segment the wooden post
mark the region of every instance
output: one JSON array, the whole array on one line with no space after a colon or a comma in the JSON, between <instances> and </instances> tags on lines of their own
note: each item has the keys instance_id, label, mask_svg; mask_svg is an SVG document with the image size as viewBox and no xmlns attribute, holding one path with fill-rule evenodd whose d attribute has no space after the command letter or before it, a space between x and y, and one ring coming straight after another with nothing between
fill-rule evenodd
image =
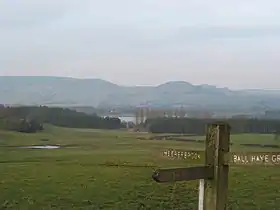
<instances>
[{"instance_id":1,"label":"wooden post","mask_svg":"<svg viewBox=\"0 0 280 210\"><path fill-rule=\"evenodd\" d=\"M205 152L201 151L205 154L205 166L200 166L185 168L161 169L154 172L152 177L156 181L162 183L169 182L197 180L200 179L199 194L199 199L198 210L225 210L227 203L228 181L229 165L244 166L280 166L280 152L235 152L231 153L229 152L230 138L230 126L226 123L213 123L215 124L208 125L206 137L206 148ZM174 150L173 149L163 152L163 155L171 158L191 160L201 160L201 152L196 151Z\"/></svg>"},{"instance_id":2,"label":"wooden post","mask_svg":"<svg viewBox=\"0 0 280 210\"><path fill-rule=\"evenodd\" d=\"M208 129L206 139L206 149L205 162L206 166L212 168L213 173L213 177L209 179L205 179L204 194L204 210L225 210L227 202L228 180L229 167L225 162L225 158L229 152L229 144L230 128L229 124L219 123L208 125Z\"/></svg>"}]
</instances>

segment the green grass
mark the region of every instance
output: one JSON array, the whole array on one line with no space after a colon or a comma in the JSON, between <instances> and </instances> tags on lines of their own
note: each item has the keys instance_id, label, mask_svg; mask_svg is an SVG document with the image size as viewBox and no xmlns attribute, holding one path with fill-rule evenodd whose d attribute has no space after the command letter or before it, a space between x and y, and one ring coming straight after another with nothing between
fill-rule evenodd
<instances>
[{"instance_id":1,"label":"green grass","mask_svg":"<svg viewBox=\"0 0 280 210\"><path fill-rule=\"evenodd\" d=\"M190 149L204 149L204 144L198 143L186 143L177 141L139 140L139 136L148 138L151 134L95 130L70 129L47 126L46 132L35 134L23 134L0 131L0 209L28 209L32 210L49 209L117 209L121 210L146 209L197 209L198 189L198 181L172 183L168 184L157 184L150 178L154 169L164 167L187 166L193 164L184 160L170 160L160 155L165 148ZM229 209L252 210L268 210L279 209L280 203L279 193L280 173L280 168L248 167L232 167L230 170L229 199L228 203ZM241 143L280 144L270 135L254 135L245 134L241 135L232 135L232 142ZM43 145L46 144L59 144L67 147L56 150L36 150L15 148L9 146L32 145ZM232 150L246 150L247 148L236 145ZM200 139L204 137L193 137Z\"/></svg>"}]
</instances>

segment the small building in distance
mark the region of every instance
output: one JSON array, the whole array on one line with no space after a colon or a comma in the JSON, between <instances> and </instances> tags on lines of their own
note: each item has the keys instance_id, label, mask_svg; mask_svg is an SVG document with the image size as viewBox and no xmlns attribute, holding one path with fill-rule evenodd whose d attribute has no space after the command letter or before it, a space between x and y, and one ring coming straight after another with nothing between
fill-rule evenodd
<instances>
[{"instance_id":1,"label":"small building in distance","mask_svg":"<svg viewBox=\"0 0 280 210\"><path fill-rule=\"evenodd\" d=\"M213 118L213 113L212 113L208 111L196 110L198 111L187 111L187 117L190 118L194 118L205 119L209 119Z\"/></svg>"}]
</instances>

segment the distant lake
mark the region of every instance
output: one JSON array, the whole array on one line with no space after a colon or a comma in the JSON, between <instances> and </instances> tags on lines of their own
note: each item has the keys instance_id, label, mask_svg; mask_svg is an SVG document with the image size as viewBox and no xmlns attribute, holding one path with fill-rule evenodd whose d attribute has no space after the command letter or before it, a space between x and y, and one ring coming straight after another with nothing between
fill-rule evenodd
<instances>
[{"instance_id":1,"label":"distant lake","mask_svg":"<svg viewBox=\"0 0 280 210\"><path fill-rule=\"evenodd\" d=\"M122 121L128 122L132 122L136 123L136 120L134 116L116 116L112 115L110 116L109 114L109 117L116 117L120 119ZM104 117L106 117L105 115Z\"/></svg>"}]
</instances>

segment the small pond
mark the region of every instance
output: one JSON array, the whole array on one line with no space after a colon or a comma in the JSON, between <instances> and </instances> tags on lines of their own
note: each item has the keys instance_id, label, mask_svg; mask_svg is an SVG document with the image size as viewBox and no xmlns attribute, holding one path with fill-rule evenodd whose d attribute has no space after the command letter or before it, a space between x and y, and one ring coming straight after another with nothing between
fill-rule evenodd
<instances>
[{"instance_id":1,"label":"small pond","mask_svg":"<svg viewBox=\"0 0 280 210\"><path fill-rule=\"evenodd\" d=\"M37 146L22 146L18 148L33 149L56 149L60 148L60 146L52 145L41 145Z\"/></svg>"}]
</instances>

